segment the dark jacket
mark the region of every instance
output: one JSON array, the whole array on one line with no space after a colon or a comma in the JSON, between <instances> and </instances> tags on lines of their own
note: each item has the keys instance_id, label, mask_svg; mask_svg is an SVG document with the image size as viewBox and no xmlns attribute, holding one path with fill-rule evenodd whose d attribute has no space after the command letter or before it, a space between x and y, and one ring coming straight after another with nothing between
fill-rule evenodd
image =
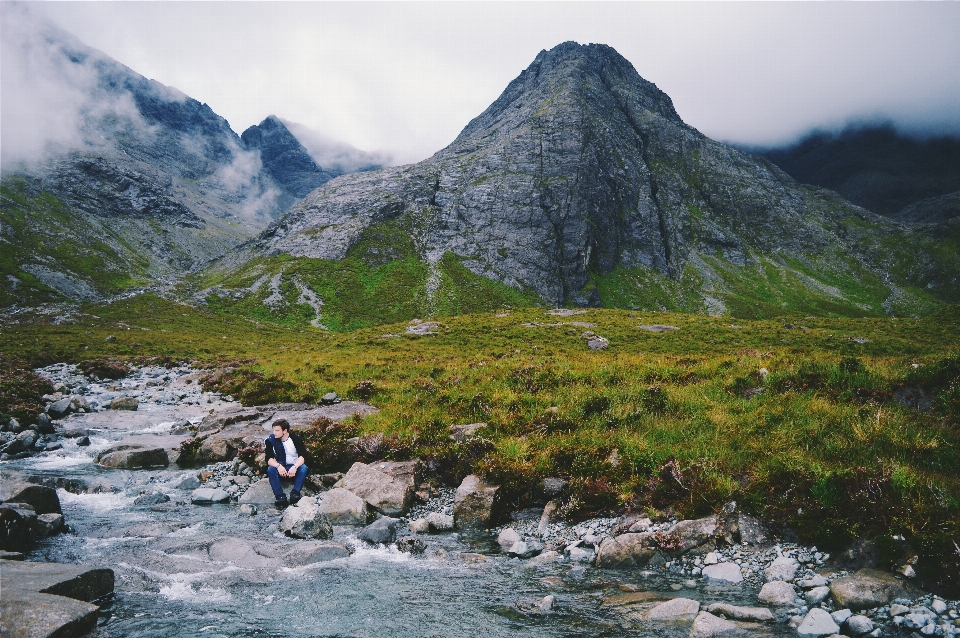
<instances>
[{"instance_id":1,"label":"dark jacket","mask_svg":"<svg viewBox=\"0 0 960 638\"><path fill-rule=\"evenodd\" d=\"M276 438L271 433L264 443L265 449L265 462L269 465L270 458L275 458L279 463L285 467L286 453L282 441ZM305 447L302 438L291 431L289 435L293 442L298 455L304 457L305 461L307 456Z\"/></svg>"}]
</instances>

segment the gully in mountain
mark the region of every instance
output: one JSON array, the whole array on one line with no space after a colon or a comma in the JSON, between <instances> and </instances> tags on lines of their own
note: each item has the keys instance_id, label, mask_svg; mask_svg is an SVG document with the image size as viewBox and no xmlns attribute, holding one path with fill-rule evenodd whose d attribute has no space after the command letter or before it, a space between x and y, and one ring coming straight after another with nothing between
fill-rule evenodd
<instances>
[{"instance_id":1,"label":"gully in mountain","mask_svg":"<svg viewBox=\"0 0 960 638\"><path fill-rule=\"evenodd\" d=\"M277 505L286 505L288 501L281 483L281 478L294 479L294 484L290 496L290 502L295 504L300 500L302 488L306 478L308 469L305 463L306 452L302 438L298 435L290 432L290 425L285 419L279 419L273 423L273 432L265 441L265 453L268 467L267 472L272 489L276 498Z\"/></svg>"}]
</instances>

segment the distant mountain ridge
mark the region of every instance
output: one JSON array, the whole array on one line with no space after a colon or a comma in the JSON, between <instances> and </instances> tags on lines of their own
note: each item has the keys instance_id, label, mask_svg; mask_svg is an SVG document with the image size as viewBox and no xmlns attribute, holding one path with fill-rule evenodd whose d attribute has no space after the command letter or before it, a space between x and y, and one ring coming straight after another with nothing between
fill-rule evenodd
<instances>
[{"instance_id":1,"label":"distant mountain ridge","mask_svg":"<svg viewBox=\"0 0 960 638\"><path fill-rule=\"evenodd\" d=\"M324 326L355 326L408 316L493 308L522 295L548 305L610 306L767 316L786 313L907 314L924 311L958 298L957 247L849 203L829 191L802 185L767 160L709 139L681 120L667 95L639 76L631 64L610 47L569 42L543 52L447 147L421 163L340 177L314 191L259 236L217 262L204 281L210 294L239 302L246 310L292 322L310 294ZM342 295L346 288L366 300L362 308Z\"/></svg>"}]
</instances>

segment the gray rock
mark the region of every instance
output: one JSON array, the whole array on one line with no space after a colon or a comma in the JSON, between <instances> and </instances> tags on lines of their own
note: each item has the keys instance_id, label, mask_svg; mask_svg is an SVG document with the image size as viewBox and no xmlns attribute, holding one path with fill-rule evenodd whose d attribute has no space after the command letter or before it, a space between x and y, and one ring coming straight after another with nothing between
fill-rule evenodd
<instances>
[{"instance_id":1,"label":"gray rock","mask_svg":"<svg viewBox=\"0 0 960 638\"><path fill-rule=\"evenodd\" d=\"M170 500L169 496L161 492L155 492L148 494L144 494L137 497L134 501L134 506L151 506L169 502Z\"/></svg>"},{"instance_id":2,"label":"gray rock","mask_svg":"<svg viewBox=\"0 0 960 638\"><path fill-rule=\"evenodd\" d=\"M61 514L62 510L57 492L53 488L28 482L7 479L0 483L0 501L8 503L22 503L30 506L37 515L52 513Z\"/></svg>"},{"instance_id":3,"label":"gray rock","mask_svg":"<svg viewBox=\"0 0 960 638\"><path fill-rule=\"evenodd\" d=\"M393 542L394 540L399 519L388 517L383 517L363 528L358 534L358 539L374 544L388 544Z\"/></svg>"},{"instance_id":4,"label":"gray rock","mask_svg":"<svg viewBox=\"0 0 960 638\"><path fill-rule=\"evenodd\" d=\"M737 606L725 603L712 603L705 609L712 614L718 614L734 620L744 621L765 622L774 622L775 618L770 610L764 607L751 607Z\"/></svg>"},{"instance_id":5,"label":"gray rock","mask_svg":"<svg viewBox=\"0 0 960 638\"><path fill-rule=\"evenodd\" d=\"M139 406L139 399L136 397L119 397L114 399L109 403L108 408L112 410L117 410L136 411Z\"/></svg>"},{"instance_id":6,"label":"gray rock","mask_svg":"<svg viewBox=\"0 0 960 638\"><path fill-rule=\"evenodd\" d=\"M68 415L73 409L70 398L69 397L65 397L50 404L47 409L47 414L54 419L61 419Z\"/></svg>"},{"instance_id":7,"label":"gray rock","mask_svg":"<svg viewBox=\"0 0 960 638\"><path fill-rule=\"evenodd\" d=\"M680 537L683 543L681 553L685 553L696 548L714 547L719 531L717 516L709 516L700 519L684 520L677 523L667 530L669 534L674 534Z\"/></svg>"},{"instance_id":8,"label":"gray rock","mask_svg":"<svg viewBox=\"0 0 960 638\"><path fill-rule=\"evenodd\" d=\"M502 517L503 509L500 487L486 484L481 478L475 475L468 475L455 492L454 503L454 518L457 526L464 527L489 527Z\"/></svg>"},{"instance_id":9,"label":"gray rock","mask_svg":"<svg viewBox=\"0 0 960 638\"><path fill-rule=\"evenodd\" d=\"M908 606L896 603L890 604L889 613L891 617L893 617L909 613L910 609Z\"/></svg>"},{"instance_id":10,"label":"gray rock","mask_svg":"<svg viewBox=\"0 0 960 638\"><path fill-rule=\"evenodd\" d=\"M219 488L199 488L194 490L191 496L191 502L195 504L206 504L221 503L229 501L230 495L225 491Z\"/></svg>"},{"instance_id":11,"label":"gray rock","mask_svg":"<svg viewBox=\"0 0 960 638\"><path fill-rule=\"evenodd\" d=\"M540 612L551 612L555 603L555 596L551 595L546 595L541 601L538 607Z\"/></svg>"},{"instance_id":12,"label":"gray rock","mask_svg":"<svg viewBox=\"0 0 960 638\"><path fill-rule=\"evenodd\" d=\"M842 625L853 615L850 609L843 609L842 610L838 610L831 613L831 617L838 625Z\"/></svg>"},{"instance_id":13,"label":"gray rock","mask_svg":"<svg viewBox=\"0 0 960 638\"><path fill-rule=\"evenodd\" d=\"M352 492L342 488L333 488L323 493L319 498L318 507L323 514L327 517L331 524L338 525L366 525L368 521L367 503L361 498Z\"/></svg>"},{"instance_id":14,"label":"gray rock","mask_svg":"<svg viewBox=\"0 0 960 638\"><path fill-rule=\"evenodd\" d=\"M332 405L340 402L340 399L336 392L329 392L320 399L320 403L323 405Z\"/></svg>"},{"instance_id":15,"label":"gray rock","mask_svg":"<svg viewBox=\"0 0 960 638\"><path fill-rule=\"evenodd\" d=\"M828 612L820 608L813 608L807 614L797 628L797 634L803 638L812 638L839 633L840 629L833 620Z\"/></svg>"},{"instance_id":16,"label":"gray rock","mask_svg":"<svg viewBox=\"0 0 960 638\"><path fill-rule=\"evenodd\" d=\"M723 619L705 611L700 611L695 618L689 632L689 638L710 638L736 632L738 628L736 624L728 620Z\"/></svg>"},{"instance_id":17,"label":"gray rock","mask_svg":"<svg viewBox=\"0 0 960 638\"><path fill-rule=\"evenodd\" d=\"M503 551L508 552L515 544L521 540L520 535L512 528L507 527L503 529L498 536L497 541Z\"/></svg>"},{"instance_id":18,"label":"gray rock","mask_svg":"<svg viewBox=\"0 0 960 638\"><path fill-rule=\"evenodd\" d=\"M419 519L410 522L408 526L411 532L415 534L424 534L430 532L430 526L429 522L425 519Z\"/></svg>"},{"instance_id":19,"label":"gray rock","mask_svg":"<svg viewBox=\"0 0 960 638\"><path fill-rule=\"evenodd\" d=\"M412 537L405 537L397 541L397 547L399 551L412 554L423 554L426 549L426 545L420 539Z\"/></svg>"},{"instance_id":20,"label":"gray rock","mask_svg":"<svg viewBox=\"0 0 960 638\"><path fill-rule=\"evenodd\" d=\"M263 478L254 483L239 497L238 502L243 504L273 505L275 502L275 496L267 478Z\"/></svg>"},{"instance_id":21,"label":"gray rock","mask_svg":"<svg viewBox=\"0 0 960 638\"><path fill-rule=\"evenodd\" d=\"M581 547L568 547L565 552L569 561L572 563L581 562L592 562L595 556L595 552L589 549L585 549Z\"/></svg>"},{"instance_id":22,"label":"gray rock","mask_svg":"<svg viewBox=\"0 0 960 638\"><path fill-rule=\"evenodd\" d=\"M830 594L830 589L826 586L819 587L816 587L809 590L804 593L804 599L808 605L814 605L818 604L827 598Z\"/></svg>"},{"instance_id":23,"label":"gray rock","mask_svg":"<svg viewBox=\"0 0 960 638\"><path fill-rule=\"evenodd\" d=\"M772 581L764 584L761 589L758 595L759 602L780 607L792 605L796 594L794 587L790 583L783 581Z\"/></svg>"},{"instance_id":24,"label":"gray rock","mask_svg":"<svg viewBox=\"0 0 960 638\"><path fill-rule=\"evenodd\" d=\"M646 621L673 622L692 622L698 614L700 606L700 602L682 597L678 597L662 603L658 604L648 611L646 615Z\"/></svg>"},{"instance_id":25,"label":"gray rock","mask_svg":"<svg viewBox=\"0 0 960 638\"><path fill-rule=\"evenodd\" d=\"M530 539L525 541L523 540L517 541L508 551L508 555L524 559L529 559L543 551L543 544L536 540Z\"/></svg>"},{"instance_id":26,"label":"gray rock","mask_svg":"<svg viewBox=\"0 0 960 638\"><path fill-rule=\"evenodd\" d=\"M853 575L837 579L831 582L830 587L831 592L839 607L848 607L855 610L876 607L888 604L896 598L912 598L911 591L906 585L888 573L879 570L869 569L861 569Z\"/></svg>"},{"instance_id":27,"label":"gray rock","mask_svg":"<svg viewBox=\"0 0 960 638\"><path fill-rule=\"evenodd\" d=\"M2 503L0 507L0 550L7 551L25 551L32 546L37 536L38 521L36 512L27 505L16 503Z\"/></svg>"},{"instance_id":28,"label":"gray rock","mask_svg":"<svg viewBox=\"0 0 960 638\"><path fill-rule=\"evenodd\" d=\"M65 520L63 515L58 513L49 513L45 514L41 514L37 516L37 522L38 532L44 537L53 535L63 531L65 524Z\"/></svg>"},{"instance_id":29,"label":"gray rock","mask_svg":"<svg viewBox=\"0 0 960 638\"><path fill-rule=\"evenodd\" d=\"M356 461L337 485L355 494L368 503L371 507L388 516L402 516L408 511L412 503L414 492L413 487L403 480L394 477L379 471L373 467Z\"/></svg>"},{"instance_id":30,"label":"gray rock","mask_svg":"<svg viewBox=\"0 0 960 638\"><path fill-rule=\"evenodd\" d=\"M76 439L76 445L79 447L88 447L91 443L89 437L84 435Z\"/></svg>"},{"instance_id":31,"label":"gray rock","mask_svg":"<svg viewBox=\"0 0 960 638\"><path fill-rule=\"evenodd\" d=\"M249 504L241 504L238 509L238 515L243 516L252 516L257 515L258 511L255 505Z\"/></svg>"},{"instance_id":32,"label":"gray rock","mask_svg":"<svg viewBox=\"0 0 960 638\"><path fill-rule=\"evenodd\" d=\"M947 605L943 600L937 599L933 599L930 605L931 610L940 615L944 614L947 610Z\"/></svg>"},{"instance_id":33,"label":"gray rock","mask_svg":"<svg viewBox=\"0 0 960 638\"><path fill-rule=\"evenodd\" d=\"M456 442L461 443L480 436L479 431L485 429L487 425L486 423L471 423L473 424L454 425L449 428L450 438Z\"/></svg>"},{"instance_id":34,"label":"gray rock","mask_svg":"<svg viewBox=\"0 0 960 638\"><path fill-rule=\"evenodd\" d=\"M569 484L567 480L561 478L551 477L543 479L542 486L543 493L546 498L551 499L555 498L564 494Z\"/></svg>"},{"instance_id":35,"label":"gray rock","mask_svg":"<svg viewBox=\"0 0 960 638\"><path fill-rule=\"evenodd\" d=\"M125 444L122 443L111 447L99 453L95 459L98 464L104 467L123 469L142 469L154 467L166 467L170 464L167 452L164 448Z\"/></svg>"},{"instance_id":36,"label":"gray rock","mask_svg":"<svg viewBox=\"0 0 960 638\"><path fill-rule=\"evenodd\" d=\"M190 474L181 479L179 483L176 486L177 489L188 490L194 490L202 485L196 475Z\"/></svg>"},{"instance_id":37,"label":"gray rock","mask_svg":"<svg viewBox=\"0 0 960 638\"><path fill-rule=\"evenodd\" d=\"M597 550L596 567L641 567L646 565L656 553L655 549L649 546L650 532L628 533L605 539Z\"/></svg>"},{"instance_id":38,"label":"gray rock","mask_svg":"<svg viewBox=\"0 0 960 638\"><path fill-rule=\"evenodd\" d=\"M318 508L313 499L305 498L296 505L286 509L280 520L280 530L288 536L307 539L330 539L333 534L332 526L326 517Z\"/></svg>"},{"instance_id":39,"label":"gray rock","mask_svg":"<svg viewBox=\"0 0 960 638\"><path fill-rule=\"evenodd\" d=\"M426 517L426 519L429 524L431 532L439 532L452 531L454 528L454 520L453 516L444 514L437 512L431 512Z\"/></svg>"},{"instance_id":40,"label":"gray rock","mask_svg":"<svg viewBox=\"0 0 960 638\"><path fill-rule=\"evenodd\" d=\"M845 625L850 634L854 636L858 636L872 632L874 629L874 623L869 617L862 615L854 615L847 619Z\"/></svg>"},{"instance_id":41,"label":"gray rock","mask_svg":"<svg viewBox=\"0 0 960 638\"><path fill-rule=\"evenodd\" d=\"M764 571L765 579L769 582L778 580L783 581L789 581L794 579L799 568L799 563L795 558L780 556L773 561Z\"/></svg>"},{"instance_id":42,"label":"gray rock","mask_svg":"<svg viewBox=\"0 0 960 638\"><path fill-rule=\"evenodd\" d=\"M702 574L705 579L730 583L738 583L743 581L743 577L741 573L740 568L737 564L730 562L725 562L703 567Z\"/></svg>"},{"instance_id":43,"label":"gray rock","mask_svg":"<svg viewBox=\"0 0 960 638\"><path fill-rule=\"evenodd\" d=\"M38 415L37 422L37 431L41 434L53 434L56 432L50 417L47 413L42 413Z\"/></svg>"},{"instance_id":44,"label":"gray rock","mask_svg":"<svg viewBox=\"0 0 960 638\"><path fill-rule=\"evenodd\" d=\"M300 566L339 559L346 558L350 555L349 549L341 543L327 540L313 540L311 541L302 541L295 544L284 553L284 564L292 566Z\"/></svg>"},{"instance_id":45,"label":"gray rock","mask_svg":"<svg viewBox=\"0 0 960 638\"><path fill-rule=\"evenodd\" d=\"M820 575L817 575L811 578L801 580L796 584L800 587L804 589L809 589L817 587L822 587L828 585L827 579Z\"/></svg>"},{"instance_id":46,"label":"gray rock","mask_svg":"<svg viewBox=\"0 0 960 638\"><path fill-rule=\"evenodd\" d=\"M20 442L23 449L28 450L34 446L38 439L39 435L33 430L26 429L17 435L16 440Z\"/></svg>"}]
</instances>

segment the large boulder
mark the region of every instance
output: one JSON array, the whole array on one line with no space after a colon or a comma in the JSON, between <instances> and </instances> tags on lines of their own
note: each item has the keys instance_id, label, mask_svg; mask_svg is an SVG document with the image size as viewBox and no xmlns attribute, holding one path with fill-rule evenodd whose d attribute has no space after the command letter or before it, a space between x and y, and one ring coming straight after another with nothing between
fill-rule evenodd
<instances>
[{"instance_id":1,"label":"large boulder","mask_svg":"<svg viewBox=\"0 0 960 638\"><path fill-rule=\"evenodd\" d=\"M793 585L784 581L772 581L764 584L759 592L758 599L761 603L777 606L788 606L793 604L796 595L796 591Z\"/></svg>"},{"instance_id":2,"label":"large boulder","mask_svg":"<svg viewBox=\"0 0 960 638\"><path fill-rule=\"evenodd\" d=\"M862 609L871 608L886 605L896 598L912 598L914 593L910 587L887 572L865 568L849 576L837 579L831 582L830 590L839 608Z\"/></svg>"},{"instance_id":3,"label":"large boulder","mask_svg":"<svg viewBox=\"0 0 960 638\"><path fill-rule=\"evenodd\" d=\"M29 548L37 536L38 522L36 513L28 505L15 503L2 503L0 507L0 550L7 551L23 551Z\"/></svg>"},{"instance_id":4,"label":"large boulder","mask_svg":"<svg viewBox=\"0 0 960 638\"><path fill-rule=\"evenodd\" d=\"M323 493L319 499L318 508L327 517L331 524L338 525L366 525L368 521L368 514L367 503L361 498L350 491L342 488L334 488Z\"/></svg>"},{"instance_id":5,"label":"large boulder","mask_svg":"<svg viewBox=\"0 0 960 638\"><path fill-rule=\"evenodd\" d=\"M61 419L69 414L72 410L72 405L69 397L65 397L50 404L47 408L47 414L54 419Z\"/></svg>"},{"instance_id":6,"label":"large boulder","mask_svg":"<svg viewBox=\"0 0 960 638\"><path fill-rule=\"evenodd\" d=\"M516 543L521 540L521 537L517 531L510 527L502 529L498 536L497 541L503 551L506 552Z\"/></svg>"},{"instance_id":7,"label":"large boulder","mask_svg":"<svg viewBox=\"0 0 960 638\"><path fill-rule=\"evenodd\" d=\"M799 569L799 563L795 558L780 556L775 559L770 565L766 567L764 574L766 581L790 581L794 579Z\"/></svg>"},{"instance_id":8,"label":"large boulder","mask_svg":"<svg viewBox=\"0 0 960 638\"><path fill-rule=\"evenodd\" d=\"M373 508L387 516L402 516L407 512L412 504L414 493L414 487L404 479L399 479L378 470L374 467L357 461L336 485L353 493L361 498Z\"/></svg>"},{"instance_id":9,"label":"large boulder","mask_svg":"<svg viewBox=\"0 0 960 638\"><path fill-rule=\"evenodd\" d=\"M374 544L388 544L394 541L399 519L388 517L382 517L364 528L358 534L358 539Z\"/></svg>"},{"instance_id":10,"label":"large boulder","mask_svg":"<svg viewBox=\"0 0 960 638\"><path fill-rule=\"evenodd\" d=\"M817 638L821 636L826 636L839 633L840 629L829 613L825 610L820 608L812 608L803 619L797 629L798 635L802 638Z\"/></svg>"},{"instance_id":11,"label":"large boulder","mask_svg":"<svg viewBox=\"0 0 960 638\"><path fill-rule=\"evenodd\" d=\"M652 534L648 532L642 533L628 533L604 539L597 550L596 567L640 567L646 565L657 552L655 548L649 546L648 542Z\"/></svg>"},{"instance_id":12,"label":"large boulder","mask_svg":"<svg viewBox=\"0 0 960 638\"><path fill-rule=\"evenodd\" d=\"M235 458L239 450L250 445L261 444L268 434L258 423L251 423L245 420L241 420L238 422L229 424L216 431L198 432L198 436L201 440L200 446L194 458L196 462L210 463L227 461ZM258 411L250 415L243 413L234 417L259 415Z\"/></svg>"},{"instance_id":13,"label":"large boulder","mask_svg":"<svg viewBox=\"0 0 960 638\"><path fill-rule=\"evenodd\" d=\"M646 615L646 620L650 621L669 622L692 622L699 612L700 602L691 599L679 597L659 604L652 608Z\"/></svg>"},{"instance_id":14,"label":"large boulder","mask_svg":"<svg viewBox=\"0 0 960 638\"><path fill-rule=\"evenodd\" d=\"M97 455L95 462L104 467L122 469L141 469L155 467L166 467L170 464L167 450L161 447L152 447L141 445L119 444L106 449Z\"/></svg>"},{"instance_id":15,"label":"large boulder","mask_svg":"<svg viewBox=\"0 0 960 638\"><path fill-rule=\"evenodd\" d=\"M738 583L743 581L743 577L740 568L736 563L730 562L717 563L719 564L708 565L703 568L702 573L703 577L708 580L730 583Z\"/></svg>"},{"instance_id":16,"label":"large boulder","mask_svg":"<svg viewBox=\"0 0 960 638\"><path fill-rule=\"evenodd\" d=\"M667 533L679 536L683 543L680 553L685 553L697 548L708 549L715 547L717 537L722 532L716 516L709 516L704 518L680 521L667 530Z\"/></svg>"},{"instance_id":17,"label":"large boulder","mask_svg":"<svg viewBox=\"0 0 960 638\"><path fill-rule=\"evenodd\" d=\"M737 632L738 628L736 624L705 611L700 611L695 618L689 632L689 638L709 638Z\"/></svg>"},{"instance_id":18,"label":"large boulder","mask_svg":"<svg viewBox=\"0 0 960 638\"><path fill-rule=\"evenodd\" d=\"M24 503L30 505L35 513L39 515L43 514L54 513L58 514L62 513L61 505L56 490L50 487L27 482L14 481L10 482L4 481L0 486L0 499L4 502Z\"/></svg>"},{"instance_id":19,"label":"large boulder","mask_svg":"<svg viewBox=\"0 0 960 638\"><path fill-rule=\"evenodd\" d=\"M215 540L208 548L209 557L215 561L232 564L239 567L250 569L275 569L284 566L284 562L272 557L272 548L268 546L256 547L246 539L231 537L224 537Z\"/></svg>"},{"instance_id":20,"label":"large boulder","mask_svg":"<svg viewBox=\"0 0 960 638\"><path fill-rule=\"evenodd\" d=\"M455 528L454 517L449 515L438 512L430 512L425 519L428 523L430 531L437 532L451 531Z\"/></svg>"},{"instance_id":21,"label":"large boulder","mask_svg":"<svg viewBox=\"0 0 960 638\"><path fill-rule=\"evenodd\" d=\"M425 468L422 462L418 459L407 461L381 461L369 464L375 469L415 489L419 485L424 482L424 476Z\"/></svg>"},{"instance_id":22,"label":"large boulder","mask_svg":"<svg viewBox=\"0 0 960 638\"><path fill-rule=\"evenodd\" d=\"M252 484L237 501L241 504L273 505L276 498L274 494L268 478L263 478Z\"/></svg>"},{"instance_id":23,"label":"large boulder","mask_svg":"<svg viewBox=\"0 0 960 638\"><path fill-rule=\"evenodd\" d=\"M475 475L468 475L462 482L456 491L454 499L454 519L457 526L464 527L477 527L486 528L496 523L502 515L503 506L500 487L486 484L481 478Z\"/></svg>"},{"instance_id":24,"label":"large boulder","mask_svg":"<svg viewBox=\"0 0 960 638\"><path fill-rule=\"evenodd\" d=\"M286 508L280 520L280 529L288 536L307 539L330 539L334 533L332 527L326 516L321 512L312 498L304 498L295 506Z\"/></svg>"}]
</instances>

